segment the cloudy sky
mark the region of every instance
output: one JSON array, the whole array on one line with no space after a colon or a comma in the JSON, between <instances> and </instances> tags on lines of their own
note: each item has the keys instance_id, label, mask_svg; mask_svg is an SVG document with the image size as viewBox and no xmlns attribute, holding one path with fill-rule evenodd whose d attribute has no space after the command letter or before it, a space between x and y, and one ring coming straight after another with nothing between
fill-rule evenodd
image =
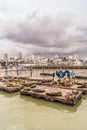
<instances>
[{"instance_id":1,"label":"cloudy sky","mask_svg":"<svg viewBox=\"0 0 87 130\"><path fill-rule=\"evenodd\" d=\"M36 54L34 55L52 56L56 54L60 56L65 56L77 54L80 56L78 57L86 58L87 52L87 4L87 0L0 0L0 57L2 57L3 53L7 53L12 56L21 52L25 55Z\"/></svg>"}]
</instances>

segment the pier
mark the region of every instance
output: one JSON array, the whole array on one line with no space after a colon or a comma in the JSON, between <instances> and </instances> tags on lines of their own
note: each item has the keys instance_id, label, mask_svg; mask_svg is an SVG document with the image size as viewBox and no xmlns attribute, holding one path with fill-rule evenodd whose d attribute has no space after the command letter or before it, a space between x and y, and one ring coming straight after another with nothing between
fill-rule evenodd
<instances>
[{"instance_id":1,"label":"pier","mask_svg":"<svg viewBox=\"0 0 87 130\"><path fill-rule=\"evenodd\" d=\"M3 91L7 93L12 93L20 91L21 96L22 95L29 96L36 98L44 99L45 100L55 102L59 103L58 102L69 105L76 105L82 97L83 94L87 94L87 83L82 83L76 82L75 84L72 80L71 82L67 81L68 82L64 81L54 81L51 79L36 78L32 77L27 77L13 76L15 77L11 76L6 76L4 77L0 77L0 91Z\"/></svg>"},{"instance_id":2,"label":"pier","mask_svg":"<svg viewBox=\"0 0 87 130\"><path fill-rule=\"evenodd\" d=\"M25 86L20 92L21 95L25 95L30 96L36 98L44 99L48 101L57 102L58 102L69 105L76 105L81 98L82 97L82 93L79 91L74 92L71 90L67 89L63 89L56 87L52 87L36 85L34 88L30 87L26 88Z\"/></svg>"}]
</instances>

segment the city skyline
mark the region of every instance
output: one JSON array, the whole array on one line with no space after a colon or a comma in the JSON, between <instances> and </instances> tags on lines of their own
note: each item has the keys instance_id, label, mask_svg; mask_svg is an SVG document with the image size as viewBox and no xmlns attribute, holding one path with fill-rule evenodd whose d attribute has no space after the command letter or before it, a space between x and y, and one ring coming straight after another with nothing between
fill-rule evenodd
<instances>
[{"instance_id":1,"label":"city skyline","mask_svg":"<svg viewBox=\"0 0 87 130\"><path fill-rule=\"evenodd\" d=\"M40 58L47 59L57 58L66 59L64 58L69 59L76 59L83 60L87 60L87 58L85 58L85 59L80 57L76 54L67 56L61 56L56 54L49 57L38 55L31 54L29 55L23 55L23 53L19 52L17 53L16 53L12 56L7 53L4 53L2 57L1 56L0 60L4 60L15 59L16 60L17 59L21 60L19 59L24 60L28 58L32 59L36 59Z\"/></svg>"},{"instance_id":2,"label":"city skyline","mask_svg":"<svg viewBox=\"0 0 87 130\"><path fill-rule=\"evenodd\" d=\"M86 6L87 2L86 0L60 0L30 0L0 0L0 22L1 20L0 27L0 57L2 57L4 53L7 53L12 56L16 53L22 52L25 55L31 55L31 54L44 56L47 57L57 54L64 57L71 55L77 54L78 56L82 58L86 58L87 40L86 34L87 30L87 10Z\"/></svg>"}]
</instances>

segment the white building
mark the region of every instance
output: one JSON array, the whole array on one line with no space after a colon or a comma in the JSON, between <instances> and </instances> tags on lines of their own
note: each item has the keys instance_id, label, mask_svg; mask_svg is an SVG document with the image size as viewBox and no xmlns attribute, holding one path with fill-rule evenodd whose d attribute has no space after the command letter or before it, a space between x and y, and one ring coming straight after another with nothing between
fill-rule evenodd
<instances>
[{"instance_id":1,"label":"white building","mask_svg":"<svg viewBox=\"0 0 87 130\"><path fill-rule=\"evenodd\" d=\"M77 57L79 56L75 54L76 55L71 56L73 55L71 55L67 58L71 60L75 60L80 59Z\"/></svg>"},{"instance_id":2,"label":"white building","mask_svg":"<svg viewBox=\"0 0 87 130\"><path fill-rule=\"evenodd\" d=\"M74 60L78 60L78 58L79 60L78 55L75 54L73 57Z\"/></svg>"},{"instance_id":3,"label":"white building","mask_svg":"<svg viewBox=\"0 0 87 130\"><path fill-rule=\"evenodd\" d=\"M61 64L59 63L63 60L57 55L56 55L50 59L54 64Z\"/></svg>"},{"instance_id":4,"label":"white building","mask_svg":"<svg viewBox=\"0 0 87 130\"><path fill-rule=\"evenodd\" d=\"M37 64L42 65L47 65L48 63L48 59L43 57L38 56L37 59Z\"/></svg>"},{"instance_id":5,"label":"white building","mask_svg":"<svg viewBox=\"0 0 87 130\"><path fill-rule=\"evenodd\" d=\"M73 60L73 56L69 56L68 59Z\"/></svg>"},{"instance_id":6,"label":"white building","mask_svg":"<svg viewBox=\"0 0 87 130\"><path fill-rule=\"evenodd\" d=\"M80 60L76 60L73 62L74 66L82 66L83 65L81 61Z\"/></svg>"}]
</instances>

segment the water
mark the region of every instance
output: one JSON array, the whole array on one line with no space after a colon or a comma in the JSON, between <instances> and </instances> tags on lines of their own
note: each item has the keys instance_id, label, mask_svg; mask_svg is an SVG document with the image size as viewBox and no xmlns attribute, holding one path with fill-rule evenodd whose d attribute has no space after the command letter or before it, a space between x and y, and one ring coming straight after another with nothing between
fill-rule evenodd
<instances>
[{"instance_id":1,"label":"water","mask_svg":"<svg viewBox=\"0 0 87 130\"><path fill-rule=\"evenodd\" d=\"M63 105L59 103L54 103L42 100L36 99L30 97L24 96L20 96L20 94L19 93L13 94L7 94L3 92L0 92L0 130L83 130L87 130L87 96L84 96L82 100L75 106L71 106ZM41 70L34 70L33 75L34 76L40 76L40 74ZM21 75L26 76L26 75L29 76L30 74L30 72L21 72L20 76ZM9 72L9 75L16 75L16 72ZM4 71L1 75L5 75ZM49 71L51 72L55 71L53 70ZM79 70L82 71L84 70ZM45 71L47 71L46 69Z\"/></svg>"},{"instance_id":2,"label":"water","mask_svg":"<svg viewBox=\"0 0 87 130\"><path fill-rule=\"evenodd\" d=\"M31 70L22 71L18 71L18 75L20 76L24 76L37 77L41 77L40 74L41 73L43 73L43 69L33 69L31 73ZM17 75L17 71L0 71L0 76L7 76L5 75L10 76L16 76ZM75 69L73 70L76 74L81 75L87 75L87 69ZM52 73L56 72L57 69L44 69L44 73ZM71 69L70 71L72 71Z\"/></svg>"},{"instance_id":3,"label":"water","mask_svg":"<svg viewBox=\"0 0 87 130\"><path fill-rule=\"evenodd\" d=\"M87 130L87 99L86 101L87 96L82 99L83 100L76 105L78 106L70 107L72 106L63 105L59 103L55 103L49 102L43 100L35 99L30 97L20 96L19 93L13 94L9 94L11 95L1 92L0 93L0 130L54 130L52 129L57 130Z\"/></svg>"}]
</instances>

